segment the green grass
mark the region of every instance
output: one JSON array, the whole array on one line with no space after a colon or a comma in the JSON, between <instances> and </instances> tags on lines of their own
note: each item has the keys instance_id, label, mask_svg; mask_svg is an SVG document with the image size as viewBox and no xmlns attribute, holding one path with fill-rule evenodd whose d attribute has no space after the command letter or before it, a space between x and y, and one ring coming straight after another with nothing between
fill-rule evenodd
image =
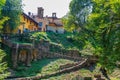
<instances>
[{"instance_id":1,"label":"green grass","mask_svg":"<svg viewBox=\"0 0 120 80\"><path fill-rule=\"evenodd\" d=\"M32 66L30 67L25 67L20 65L16 71L16 73L15 71L16 76L22 76L26 77L33 76L42 75L49 74L58 70L60 65L67 64L68 63L72 63L74 62L69 60L63 59L43 59L41 60L32 62Z\"/></svg>"},{"instance_id":2,"label":"green grass","mask_svg":"<svg viewBox=\"0 0 120 80\"><path fill-rule=\"evenodd\" d=\"M57 43L55 44L61 45L62 48L69 49L77 49L77 47L71 42L67 40L68 35L69 36L72 36L72 33L61 34L57 34L50 32L52 33L47 33L48 35L49 40L50 39L52 43Z\"/></svg>"},{"instance_id":3,"label":"green grass","mask_svg":"<svg viewBox=\"0 0 120 80\"><path fill-rule=\"evenodd\" d=\"M59 34L52 32L33 32L35 33L30 33L24 37L24 35L21 41L20 42L19 38L13 38L11 41L15 43L22 44L32 44L32 39L33 39L37 40L35 41L38 42L42 39L46 41L49 41L51 44L59 47L58 49L60 49L64 50L62 49L66 50L75 49L79 50L79 46L75 45L74 42L75 41L71 41L67 39L70 38L74 39L73 38L73 33L69 33L67 32L64 34Z\"/></svg>"},{"instance_id":4,"label":"green grass","mask_svg":"<svg viewBox=\"0 0 120 80\"><path fill-rule=\"evenodd\" d=\"M97 65L93 71L91 71L85 68L77 70L78 71L73 72L60 75L48 78L50 80L76 80L75 77L79 75L82 77L90 77L94 78L94 74L102 74L99 70L100 66ZM118 69L116 68L113 72L112 74L108 74L108 76L109 76L111 80L120 80L120 69ZM47 79L43 79L41 80L45 80ZM107 79L106 78L106 80L107 80Z\"/></svg>"},{"instance_id":5,"label":"green grass","mask_svg":"<svg viewBox=\"0 0 120 80\"><path fill-rule=\"evenodd\" d=\"M74 35L71 33L59 34L51 32L35 32L37 33L32 33L31 37L33 37L38 41L42 39L46 41L49 41L51 45L50 50L52 52L58 52L63 51L61 52L68 50L79 50L80 49L79 46L75 45L73 40L72 42L67 39L70 38Z\"/></svg>"},{"instance_id":6,"label":"green grass","mask_svg":"<svg viewBox=\"0 0 120 80\"><path fill-rule=\"evenodd\" d=\"M38 32L33 34L32 35L32 36L39 40L42 39L47 40L45 41L50 41L50 43L54 44L59 45L64 48L70 48L73 47L71 48L75 47L71 42L67 41L67 36L71 36L73 34L71 33L62 34L58 34L51 32Z\"/></svg>"},{"instance_id":7,"label":"green grass","mask_svg":"<svg viewBox=\"0 0 120 80\"><path fill-rule=\"evenodd\" d=\"M59 34L52 32L36 32L32 33L29 33L29 34L25 36L23 35L24 36L20 35L23 37L21 41L20 40L19 38L13 38L11 41L14 43L21 44L32 45L33 41L33 39L35 39L35 43L37 43L38 44L41 39L42 41L42 39L46 41L49 41L51 45L50 47L50 51L53 52L61 52L66 53L67 50L80 50L80 43L79 45L77 44L76 43L73 37L74 34L72 33L67 32L64 34Z\"/></svg>"}]
</instances>

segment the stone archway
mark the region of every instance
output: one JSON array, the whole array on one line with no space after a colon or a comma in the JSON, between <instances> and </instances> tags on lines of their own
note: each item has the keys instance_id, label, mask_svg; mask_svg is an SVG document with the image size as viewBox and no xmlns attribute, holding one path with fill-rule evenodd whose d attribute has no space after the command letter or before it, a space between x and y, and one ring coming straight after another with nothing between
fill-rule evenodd
<instances>
[{"instance_id":1,"label":"stone archway","mask_svg":"<svg viewBox=\"0 0 120 80\"><path fill-rule=\"evenodd\" d=\"M17 68L18 64L19 61L23 62L26 66L31 66L31 63L30 65L32 58L31 59L32 53L32 47L31 46L27 47L24 47L27 45L22 46L24 45L20 45L17 47L12 47L12 56L13 68Z\"/></svg>"}]
</instances>

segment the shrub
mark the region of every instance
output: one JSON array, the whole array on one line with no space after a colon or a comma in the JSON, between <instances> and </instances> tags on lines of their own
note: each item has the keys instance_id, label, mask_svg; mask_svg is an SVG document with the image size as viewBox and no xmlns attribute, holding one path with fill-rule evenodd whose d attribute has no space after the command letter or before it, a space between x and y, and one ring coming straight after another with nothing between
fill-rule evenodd
<instances>
[{"instance_id":1,"label":"shrub","mask_svg":"<svg viewBox=\"0 0 120 80\"><path fill-rule=\"evenodd\" d=\"M5 52L4 51L0 49L0 80L2 80L8 76L9 74L7 71L7 63L5 62L3 62L3 58L5 57Z\"/></svg>"}]
</instances>

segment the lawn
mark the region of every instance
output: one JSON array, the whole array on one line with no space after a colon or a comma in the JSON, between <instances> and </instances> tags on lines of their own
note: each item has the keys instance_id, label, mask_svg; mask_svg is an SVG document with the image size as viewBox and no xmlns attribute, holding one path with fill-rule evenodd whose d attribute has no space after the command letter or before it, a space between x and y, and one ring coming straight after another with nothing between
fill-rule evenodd
<instances>
[{"instance_id":1,"label":"lawn","mask_svg":"<svg viewBox=\"0 0 120 80\"><path fill-rule=\"evenodd\" d=\"M33 76L42 75L49 74L58 70L59 70L59 66L65 64L69 63L73 63L74 61L63 59L41 59L43 60L34 61L32 62L32 66L30 67L24 67L24 65L19 65L19 66L15 72L15 76L19 76L17 77L22 76L26 77Z\"/></svg>"},{"instance_id":2,"label":"lawn","mask_svg":"<svg viewBox=\"0 0 120 80\"><path fill-rule=\"evenodd\" d=\"M100 67L98 65L94 67L96 68L92 71L88 69L85 68L81 69L78 70L73 72L60 75L48 78L48 80L79 80L75 78L79 75L81 77L90 77L94 78L94 74L102 74L99 70ZM108 76L109 76L111 80L120 80L120 69L116 68L113 72L112 74L108 74ZM47 79L43 79L41 80L45 80ZM103 75L102 77L104 77ZM106 78L106 80L107 80L107 79Z\"/></svg>"},{"instance_id":3,"label":"lawn","mask_svg":"<svg viewBox=\"0 0 120 80\"><path fill-rule=\"evenodd\" d=\"M42 39L46 41L49 41L50 45L50 52L57 53L63 53L63 54L68 52L68 50L78 50L80 53L80 48L81 50L80 45L81 44L76 44L76 39L75 41L73 35L75 34L67 32L64 34L59 34L51 32L34 32L36 33L31 33L30 36L30 38L33 38L37 41L35 42L39 41L38 42Z\"/></svg>"},{"instance_id":4,"label":"lawn","mask_svg":"<svg viewBox=\"0 0 120 80\"><path fill-rule=\"evenodd\" d=\"M68 33L68 32L64 34L59 34L51 32L35 32L37 33L33 33L32 36L33 37L38 40L43 39L50 42L50 43L56 45L61 47L59 48L68 49L79 49L78 46L74 45L74 41L72 40L72 36L73 34L72 33ZM68 38L71 38L71 40L68 40ZM71 43L71 41L72 41L72 42Z\"/></svg>"},{"instance_id":5,"label":"lawn","mask_svg":"<svg viewBox=\"0 0 120 80\"><path fill-rule=\"evenodd\" d=\"M41 40L49 41L50 45L50 51L53 52L60 52L65 53L69 50L76 50L80 51L81 50L81 46L80 43L78 43L75 39L73 35L75 35L75 32L74 34L69 32L67 32L64 34L59 34L51 32L31 32L33 33L24 34L20 36L21 35L17 35L21 37L19 38L12 38L12 40L11 40L13 43L24 44L32 45L34 39L36 44L37 42L37 45L40 41Z\"/></svg>"}]
</instances>

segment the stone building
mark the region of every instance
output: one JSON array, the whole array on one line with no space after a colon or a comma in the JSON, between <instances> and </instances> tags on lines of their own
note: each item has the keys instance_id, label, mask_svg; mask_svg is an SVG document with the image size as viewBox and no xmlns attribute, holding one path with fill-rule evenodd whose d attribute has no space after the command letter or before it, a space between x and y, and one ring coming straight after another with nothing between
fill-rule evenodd
<instances>
[{"instance_id":1,"label":"stone building","mask_svg":"<svg viewBox=\"0 0 120 80\"><path fill-rule=\"evenodd\" d=\"M34 13L28 12L28 14L27 14L23 12L20 16L20 25L15 29L14 29L13 33L21 33L25 32L38 31L45 31L43 32L47 31L51 31L57 33L64 33L64 28L62 23L61 18L57 18L57 16L55 12L51 14L53 15L51 16L45 16L44 18L44 9L42 7L38 7L37 14L37 15L32 14ZM6 33L10 33L10 31L9 26L5 29L7 29Z\"/></svg>"},{"instance_id":2,"label":"stone building","mask_svg":"<svg viewBox=\"0 0 120 80\"><path fill-rule=\"evenodd\" d=\"M57 18L57 16L55 12L51 14L53 15L49 17L49 16L44 17L44 9L42 7L38 7L37 15L33 15L29 17L33 18L33 20L35 20L38 24L38 30L43 31L51 31L57 33L64 33L64 28L62 23L61 18Z\"/></svg>"}]
</instances>

